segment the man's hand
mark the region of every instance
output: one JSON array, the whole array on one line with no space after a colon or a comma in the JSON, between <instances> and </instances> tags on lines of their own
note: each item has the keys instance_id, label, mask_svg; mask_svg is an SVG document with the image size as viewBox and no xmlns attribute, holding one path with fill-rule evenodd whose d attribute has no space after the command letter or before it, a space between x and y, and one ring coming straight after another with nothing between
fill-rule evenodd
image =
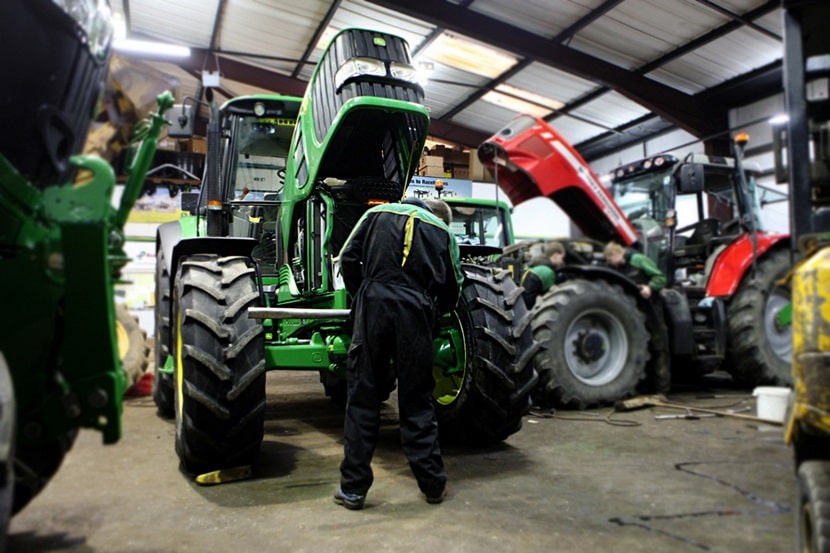
<instances>
[{"instance_id":1,"label":"man's hand","mask_svg":"<svg viewBox=\"0 0 830 553\"><path fill-rule=\"evenodd\" d=\"M647 299L650 298L650 297L652 293L652 289L647 285L641 285L640 288L640 294L643 298Z\"/></svg>"}]
</instances>

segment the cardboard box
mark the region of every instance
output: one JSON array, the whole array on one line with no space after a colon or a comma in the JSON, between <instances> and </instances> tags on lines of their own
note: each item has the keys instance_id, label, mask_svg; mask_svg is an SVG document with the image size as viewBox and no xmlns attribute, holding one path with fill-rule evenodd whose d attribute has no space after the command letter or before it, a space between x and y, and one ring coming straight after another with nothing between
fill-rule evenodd
<instances>
[{"instance_id":1,"label":"cardboard box","mask_svg":"<svg viewBox=\"0 0 830 553\"><path fill-rule=\"evenodd\" d=\"M495 182L495 180L489 169L480 162L478 157L477 150L472 150L469 155L469 163L470 177L473 181L482 182Z\"/></svg>"},{"instance_id":2,"label":"cardboard box","mask_svg":"<svg viewBox=\"0 0 830 553\"><path fill-rule=\"evenodd\" d=\"M206 138L197 136L195 136L181 142L181 150L187 152L206 154L207 148Z\"/></svg>"},{"instance_id":3,"label":"cardboard box","mask_svg":"<svg viewBox=\"0 0 830 553\"><path fill-rule=\"evenodd\" d=\"M453 168L453 178L469 180L470 178L470 169L467 167L463 167L457 166Z\"/></svg>"}]
</instances>

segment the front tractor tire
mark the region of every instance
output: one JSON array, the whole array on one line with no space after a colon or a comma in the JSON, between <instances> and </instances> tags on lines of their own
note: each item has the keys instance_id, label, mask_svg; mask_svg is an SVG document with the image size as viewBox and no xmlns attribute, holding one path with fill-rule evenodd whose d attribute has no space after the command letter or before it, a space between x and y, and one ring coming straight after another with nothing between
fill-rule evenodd
<instances>
[{"instance_id":1,"label":"front tractor tire","mask_svg":"<svg viewBox=\"0 0 830 553\"><path fill-rule=\"evenodd\" d=\"M465 279L459 304L452 314L442 319L440 333L436 341L437 353L434 374L436 382L434 397L442 442L481 446L496 444L521 429L523 416L531 407L530 394L538 379L531 360L536 349L529 326L529 314L521 297L521 292L507 271L464 263Z\"/></svg>"},{"instance_id":2,"label":"front tractor tire","mask_svg":"<svg viewBox=\"0 0 830 553\"><path fill-rule=\"evenodd\" d=\"M173 311L174 325L176 450L185 471L196 475L216 470L252 464L258 455L263 437L265 401L265 372L263 328L259 322L248 317L248 308L258 305L259 299L255 270L247 257L220 257L213 255L196 255L182 261L177 272Z\"/></svg>"},{"instance_id":3,"label":"front tractor tire","mask_svg":"<svg viewBox=\"0 0 830 553\"><path fill-rule=\"evenodd\" d=\"M738 384L747 387L753 387L763 384L786 386L791 385L792 326L779 324L778 314L790 304L790 289L776 283L791 269L790 252L783 247L758 260L754 278L751 270L747 272L737 291L730 300L727 307L727 314L730 337L728 352L728 362L724 367Z\"/></svg>"},{"instance_id":4,"label":"front tractor tire","mask_svg":"<svg viewBox=\"0 0 830 553\"><path fill-rule=\"evenodd\" d=\"M534 338L540 345L535 361L540 380L539 387L534 392L535 402L541 405L572 409L583 409L608 404L634 394L640 381L645 377L649 338L646 328L645 315L639 310L635 299L620 288L601 280L574 279L566 281L538 299L532 313L532 325Z\"/></svg>"}]
</instances>

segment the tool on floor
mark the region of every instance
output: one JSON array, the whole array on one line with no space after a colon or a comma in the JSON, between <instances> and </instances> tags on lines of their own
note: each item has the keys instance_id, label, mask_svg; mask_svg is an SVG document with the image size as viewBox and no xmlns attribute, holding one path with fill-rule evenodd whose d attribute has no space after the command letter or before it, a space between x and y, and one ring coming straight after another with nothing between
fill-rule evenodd
<instances>
[{"instance_id":1,"label":"tool on floor","mask_svg":"<svg viewBox=\"0 0 830 553\"><path fill-rule=\"evenodd\" d=\"M202 485L213 485L231 482L249 478L252 474L252 470L251 465L246 465L242 466L222 469L198 475L195 478L195 483Z\"/></svg>"},{"instance_id":2,"label":"tool on floor","mask_svg":"<svg viewBox=\"0 0 830 553\"><path fill-rule=\"evenodd\" d=\"M782 422L771 420L755 416L727 411L723 411L674 403L668 401L664 395L660 394L653 394L651 395L643 395L615 402L615 409L619 411L629 411L646 407L661 407L672 408L711 414L718 416L723 416L781 426Z\"/></svg>"}]
</instances>

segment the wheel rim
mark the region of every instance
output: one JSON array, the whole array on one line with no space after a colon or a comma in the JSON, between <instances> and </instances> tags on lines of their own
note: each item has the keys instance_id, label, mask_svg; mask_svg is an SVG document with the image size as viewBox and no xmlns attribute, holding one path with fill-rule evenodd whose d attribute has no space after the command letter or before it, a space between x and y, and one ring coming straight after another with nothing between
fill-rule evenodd
<instances>
[{"instance_id":1,"label":"wheel rim","mask_svg":"<svg viewBox=\"0 0 830 553\"><path fill-rule=\"evenodd\" d=\"M614 380L622 371L625 366L628 355L628 342L625 330L619 319L605 310L595 309L583 313L569 325L566 335L564 356L569 369L576 378L587 385L602 386Z\"/></svg>"},{"instance_id":2,"label":"wheel rim","mask_svg":"<svg viewBox=\"0 0 830 553\"><path fill-rule=\"evenodd\" d=\"M790 305L790 299L789 295L785 290L779 289L775 289L769 295L766 302L764 314L764 328L768 343L776 355L784 362L790 363L792 358L792 325L781 326L778 320L779 313Z\"/></svg>"},{"instance_id":3,"label":"wheel rim","mask_svg":"<svg viewBox=\"0 0 830 553\"><path fill-rule=\"evenodd\" d=\"M433 369L435 384L433 396L437 403L444 406L452 404L460 395L466 375L466 342L460 320L455 312L441 320L439 333L434 342L436 354Z\"/></svg>"}]
</instances>

